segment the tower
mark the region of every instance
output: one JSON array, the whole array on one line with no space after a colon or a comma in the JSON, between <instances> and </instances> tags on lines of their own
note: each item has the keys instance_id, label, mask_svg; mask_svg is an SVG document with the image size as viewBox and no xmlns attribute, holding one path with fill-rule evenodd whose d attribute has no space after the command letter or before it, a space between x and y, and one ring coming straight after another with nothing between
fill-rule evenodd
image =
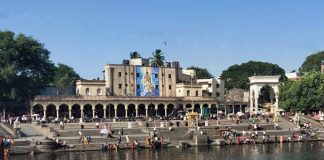
<instances>
[{"instance_id":1,"label":"tower","mask_svg":"<svg viewBox=\"0 0 324 160\"><path fill-rule=\"evenodd\" d=\"M321 73L324 74L324 60L322 60L321 65Z\"/></svg>"}]
</instances>

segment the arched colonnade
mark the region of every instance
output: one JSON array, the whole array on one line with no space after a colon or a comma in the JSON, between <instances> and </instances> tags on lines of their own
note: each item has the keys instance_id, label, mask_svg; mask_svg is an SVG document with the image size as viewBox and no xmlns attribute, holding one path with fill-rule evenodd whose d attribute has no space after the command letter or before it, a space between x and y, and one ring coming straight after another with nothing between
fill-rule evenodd
<instances>
[{"instance_id":1,"label":"arched colonnade","mask_svg":"<svg viewBox=\"0 0 324 160\"><path fill-rule=\"evenodd\" d=\"M189 109L199 113L202 115L207 115L211 113L217 113L218 107L217 103L194 103L194 105L191 103L154 103L98 103L67 103L59 102L55 103L47 102L34 102L31 109L32 113L37 113L46 118L51 116L52 117L57 117L61 118L65 117L69 118L73 116L75 118L98 118L129 117L166 117L174 114L174 111L179 110Z\"/></svg>"}]
</instances>

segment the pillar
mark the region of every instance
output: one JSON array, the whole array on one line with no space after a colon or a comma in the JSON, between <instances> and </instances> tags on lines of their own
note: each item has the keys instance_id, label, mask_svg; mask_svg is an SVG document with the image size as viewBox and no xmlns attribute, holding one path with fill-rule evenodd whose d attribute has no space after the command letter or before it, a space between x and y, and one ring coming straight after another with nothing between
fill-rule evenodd
<instances>
[{"instance_id":1,"label":"pillar","mask_svg":"<svg viewBox=\"0 0 324 160\"><path fill-rule=\"evenodd\" d=\"M225 107L224 105L225 109L225 117L227 114L227 102L225 102Z\"/></svg>"},{"instance_id":2,"label":"pillar","mask_svg":"<svg viewBox=\"0 0 324 160\"><path fill-rule=\"evenodd\" d=\"M84 110L83 106L80 106L80 112L81 110L80 116L81 114L81 119L83 119L84 115L83 108Z\"/></svg>"},{"instance_id":3,"label":"pillar","mask_svg":"<svg viewBox=\"0 0 324 160\"><path fill-rule=\"evenodd\" d=\"M235 103L233 103L232 106L232 112L234 115L235 111Z\"/></svg>"},{"instance_id":4,"label":"pillar","mask_svg":"<svg viewBox=\"0 0 324 160\"><path fill-rule=\"evenodd\" d=\"M103 118L108 118L106 116L107 106L105 106L103 107L104 113Z\"/></svg>"},{"instance_id":5,"label":"pillar","mask_svg":"<svg viewBox=\"0 0 324 160\"><path fill-rule=\"evenodd\" d=\"M242 114L242 103L240 103L240 111Z\"/></svg>"},{"instance_id":6,"label":"pillar","mask_svg":"<svg viewBox=\"0 0 324 160\"><path fill-rule=\"evenodd\" d=\"M167 106L164 106L165 117L167 117Z\"/></svg>"},{"instance_id":7,"label":"pillar","mask_svg":"<svg viewBox=\"0 0 324 160\"><path fill-rule=\"evenodd\" d=\"M72 116L72 107L70 107L68 108L69 112L69 118L73 117Z\"/></svg>"},{"instance_id":8,"label":"pillar","mask_svg":"<svg viewBox=\"0 0 324 160\"><path fill-rule=\"evenodd\" d=\"M114 105L115 115L116 118L117 116L117 107L118 106Z\"/></svg>"},{"instance_id":9,"label":"pillar","mask_svg":"<svg viewBox=\"0 0 324 160\"><path fill-rule=\"evenodd\" d=\"M135 115L136 113L135 117L138 117L138 105L135 105L135 113L136 111Z\"/></svg>"},{"instance_id":10,"label":"pillar","mask_svg":"<svg viewBox=\"0 0 324 160\"><path fill-rule=\"evenodd\" d=\"M258 109L258 97L255 97L254 101L255 99L255 105L254 110L255 108L255 113L257 113Z\"/></svg>"},{"instance_id":11,"label":"pillar","mask_svg":"<svg viewBox=\"0 0 324 160\"><path fill-rule=\"evenodd\" d=\"M95 106L91 106L94 107L93 109L92 107L92 118L94 118L95 117Z\"/></svg>"},{"instance_id":12,"label":"pillar","mask_svg":"<svg viewBox=\"0 0 324 160\"><path fill-rule=\"evenodd\" d=\"M148 106L145 106L145 109L146 115L144 116L148 117Z\"/></svg>"},{"instance_id":13,"label":"pillar","mask_svg":"<svg viewBox=\"0 0 324 160\"><path fill-rule=\"evenodd\" d=\"M59 107L56 107L56 117L59 118Z\"/></svg>"},{"instance_id":14,"label":"pillar","mask_svg":"<svg viewBox=\"0 0 324 160\"><path fill-rule=\"evenodd\" d=\"M46 115L46 106L43 110L43 114L45 119L47 118Z\"/></svg>"},{"instance_id":15,"label":"pillar","mask_svg":"<svg viewBox=\"0 0 324 160\"><path fill-rule=\"evenodd\" d=\"M128 108L129 107L125 106L125 116L127 119L128 115Z\"/></svg>"},{"instance_id":16,"label":"pillar","mask_svg":"<svg viewBox=\"0 0 324 160\"><path fill-rule=\"evenodd\" d=\"M155 106L155 117L159 116L158 115L158 106Z\"/></svg>"}]
</instances>

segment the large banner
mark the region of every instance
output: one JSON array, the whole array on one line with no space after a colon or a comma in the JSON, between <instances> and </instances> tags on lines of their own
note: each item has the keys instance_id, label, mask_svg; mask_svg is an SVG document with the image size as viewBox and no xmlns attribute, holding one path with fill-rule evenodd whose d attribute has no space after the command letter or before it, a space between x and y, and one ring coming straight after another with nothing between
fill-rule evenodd
<instances>
[{"instance_id":1,"label":"large banner","mask_svg":"<svg viewBox=\"0 0 324 160\"><path fill-rule=\"evenodd\" d=\"M159 83L158 76L159 68L157 67L145 67L137 66L136 69L136 85L136 95L139 96L159 96L159 91L158 87Z\"/></svg>"}]
</instances>

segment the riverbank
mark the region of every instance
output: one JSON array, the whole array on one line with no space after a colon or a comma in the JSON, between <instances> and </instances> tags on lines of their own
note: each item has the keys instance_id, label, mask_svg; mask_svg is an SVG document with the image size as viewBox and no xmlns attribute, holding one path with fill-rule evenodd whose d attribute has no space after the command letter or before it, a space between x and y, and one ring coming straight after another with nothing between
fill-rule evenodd
<instances>
[{"instance_id":1,"label":"riverbank","mask_svg":"<svg viewBox=\"0 0 324 160\"><path fill-rule=\"evenodd\" d=\"M59 125L49 124L45 127L40 125L30 124L29 130L37 130L47 136L54 141L59 140L59 143L64 143L66 147L60 148L53 150L47 150L50 152L67 152L90 151L95 151L102 150L101 145L105 143L113 145L120 141L119 148L121 150L131 149L131 142L137 141L141 144L142 148L153 148L148 144L147 137L153 136L153 133L161 140L166 143L166 147L171 148L182 148L202 146L211 146L236 145L247 144L251 145L265 143L275 143L275 141L280 142L280 137L282 137L282 143L306 141L321 141L322 139L316 135L311 136L310 135L303 134L296 129L284 128L284 126L291 126L290 122L284 121L280 122L280 129L274 129L274 124L261 120L236 124L230 121L221 121L215 122L213 126L186 127L184 121L179 125L169 125L174 122L169 122L156 128L157 124L161 124L161 122L144 122L149 124L144 126L142 122L133 122L130 128L128 122L124 122L99 123L99 127L97 128L95 123L88 123L81 129L79 124L66 124L65 129L60 129ZM11 154L26 154L48 152L45 150L39 150L40 145L44 140L45 136L32 137L17 139L15 144L11 147ZM105 135L100 135L100 127L109 125L112 132L112 138L109 138ZM84 137L85 135L91 137L90 145L80 141L80 131ZM256 123L259 127L256 129L251 128L251 124ZM225 132L228 136L223 137ZM281 125L286 122L288 124Z\"/></svg>"}]
</instances>

